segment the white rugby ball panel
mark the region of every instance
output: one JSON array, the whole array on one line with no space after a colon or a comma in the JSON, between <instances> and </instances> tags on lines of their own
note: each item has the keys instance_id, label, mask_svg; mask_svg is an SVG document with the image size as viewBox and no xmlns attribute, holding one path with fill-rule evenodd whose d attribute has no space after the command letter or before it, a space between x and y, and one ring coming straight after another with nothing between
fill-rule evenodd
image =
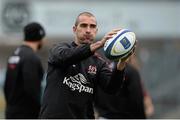
<instances>
[{"instance_id":1,"label":"white rugby ball panel","mask_svg":"<svg viewBox=\"0 0 180 120\"><path fill-rule=\"evenodd\" d=\"M104 48L105 56L109 58L110 59L114 59L121 58L133 48L136 40L135 33L127 29L123 29L121 30L115 35L111 39L107 40L104 46Z\"/></svg>"},{"instance_id":2,"label":"white rugby ball panel","mask_svg":"<svg viewBox=\"0 0 180 120\"><path fill-rule=\"evenodd\" d=\"M135 38L135 34L132 32L128 32L130 33L125 33L118 38L118 39L122 39L119 41L120 40L116 40L113 46L112 45L111 55L116 56L122 55L123 54L130 50L133 46L135 42L136 41L129 41Z\"/></svg>"}]
</instances>

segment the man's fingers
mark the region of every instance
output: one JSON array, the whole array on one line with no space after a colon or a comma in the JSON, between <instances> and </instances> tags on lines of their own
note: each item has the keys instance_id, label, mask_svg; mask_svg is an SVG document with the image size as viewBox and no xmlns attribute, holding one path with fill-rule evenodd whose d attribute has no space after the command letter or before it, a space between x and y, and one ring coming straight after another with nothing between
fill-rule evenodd
<instances>
[{"instance_id":1,"label":"man's fingers","mask_svg":"<svg viewBox=\"0 0 180 120\"><path fill-rule=\"evenodd\" d=\"M118 29L114 29L111 31L116 32L117 32L121 30L123 28L116 28Z\"/></svg>"}]
</instances>

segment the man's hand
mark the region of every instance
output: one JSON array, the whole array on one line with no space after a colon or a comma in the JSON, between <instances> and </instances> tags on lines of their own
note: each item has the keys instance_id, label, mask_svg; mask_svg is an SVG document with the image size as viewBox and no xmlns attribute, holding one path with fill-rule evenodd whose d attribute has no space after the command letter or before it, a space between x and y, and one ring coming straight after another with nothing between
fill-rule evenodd
<instances>
[{"instance_id":1,"label":"man's hand","mask_svg":"<svg viewBox=\"0 0 180 120\"><path fill-rule=\"evenodd\" d=\"M118 31L122 29L115 29L111 31L104 36L101 40L91 44L90 47L91 51L94 52L100 48L104 46L105 42L109 39L113 37L114 34L117 34Z\"/></svg>"},{"instance_id":2,"label":"man's hand","mask_svg":"<svg viewBox=\"0 0 180 120\"><path fill-rule=\"evenodd\" d=\"M129 62L130 57L134 54L136 47L136 45L135 45L132 51L125 57L121 59L119 59L117 66L118 71L119 70L123 70L128 62Z\"/></svg>"},{"instance_id":3,"label":"man's hand","mask_svg":"<svg viewBox=\"0 0 180 120\"><path fill-rule=\"evenodd\" d=\"M128 64L129 58L123 60L119 59L117 66L117 70L118 70L122 71L126 66L127 62Z\"/></svg>"}]
</instances>

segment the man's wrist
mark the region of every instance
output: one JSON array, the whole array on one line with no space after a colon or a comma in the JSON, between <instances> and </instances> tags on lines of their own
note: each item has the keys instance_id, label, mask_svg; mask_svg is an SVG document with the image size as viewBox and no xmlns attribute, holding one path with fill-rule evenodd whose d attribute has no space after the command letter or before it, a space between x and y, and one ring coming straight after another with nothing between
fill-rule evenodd
<instances>
[{"instance_id":1,"label":"man's wrist","mask_svg":"<svg viewBox=\"0 0 180 120\"><path fill-rule=\"evenodd\" d=\"M98 42L92 43L90 46L91 51L94 52L100 48L101 48L102 44L99 40Z\"/></svg>"}]
</instances>

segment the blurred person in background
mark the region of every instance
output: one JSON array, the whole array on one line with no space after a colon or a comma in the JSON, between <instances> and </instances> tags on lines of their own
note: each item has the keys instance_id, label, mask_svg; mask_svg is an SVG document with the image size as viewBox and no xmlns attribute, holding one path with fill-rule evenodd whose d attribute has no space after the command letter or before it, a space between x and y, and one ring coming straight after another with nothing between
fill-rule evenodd
<instances>
[{"instance_id":1,"label":"blurred person in background","mask_svg":"<svg viewBox=\"0 0 180 120\"><path fill-rule=\"evenodd\" d=\"M95 16L88 12L83 12L78 15L76 19L75 24L73 27L74 36L75 38L74 42L68 43L62 43L58 44L51 48L48 61L47 82L43 98L43 103L41 108L40 117L41 118L86 118L87 107L93 103L93 98L96 93L95 89L98 85L107 92L111 93L115 93L121 84L124 78L124 69L126 65L126 61L119 62L113 63L114 65L113 70L108 67L105 60L100 57L100 56L96 54L96 51L104 46L105 41L112 37L112 35L116 34L119 30L113 30L105 35L101 40L96 42L94 41L98 30L97 26L97 22ZM92 115L91 118L95 118Z\"/></svg>"},{"instance_id":2,"label":"blurred person in background","mask_svg":"<svg viewBox=\"0 0 180 120\"><path fill-rule=\"evenodd\" d=\"M43 43L43 39L45 36L45 31L43 27L38 23L37 22L33 22L28 24L24 27L24 39L23 44L16 48L16 49L8 59L6 76L5 81L4 88L4 92L6 104L5 118L9 118L13 119L18 118L25 118L23 119L32 118L38 118L38 116L40 109L41 86L41 81L43 77L44 72L40 59L37 55L36 52L42 47Z\"/></svg>"},{"instance_id":3,"label":"blurred person in background","mask_svg":"<svg viewBox=\"0 0 180 120\"><path fill-rule=\"evenodd\" d=\"M142 87L144 100L143 100L145 112L145 114L147 118L151 118L153 116L154 112L154 107L151 96L150 95L148 91L145 87L142 78L141 81L141 85ZM129 62L137 71L138 69L138 73L140 70L140 65L138 61L136 56L134 55L132 55L129 60Z\"/></svg>"},{"instance_id":4,"label":"blurred person in background","mask_svg":"<svg viewBox=\"0 0 180 120\"><path fill-rule=\"evenodd\" d=\"M149 97L142 84L142 83L138 68L139 67L137 63L135 55L133 54L129 59L127 66L125 70L125 79L121 88L117 94L115 95L110 95L106 93L100 88L98 88L98 91L95 97L95 102L96 118L105 119L144 119L151 116L153 112L153 105L151 99L150 95ZM148 102L147 100L148 98Z\"/></svg>"}]
</instances>

